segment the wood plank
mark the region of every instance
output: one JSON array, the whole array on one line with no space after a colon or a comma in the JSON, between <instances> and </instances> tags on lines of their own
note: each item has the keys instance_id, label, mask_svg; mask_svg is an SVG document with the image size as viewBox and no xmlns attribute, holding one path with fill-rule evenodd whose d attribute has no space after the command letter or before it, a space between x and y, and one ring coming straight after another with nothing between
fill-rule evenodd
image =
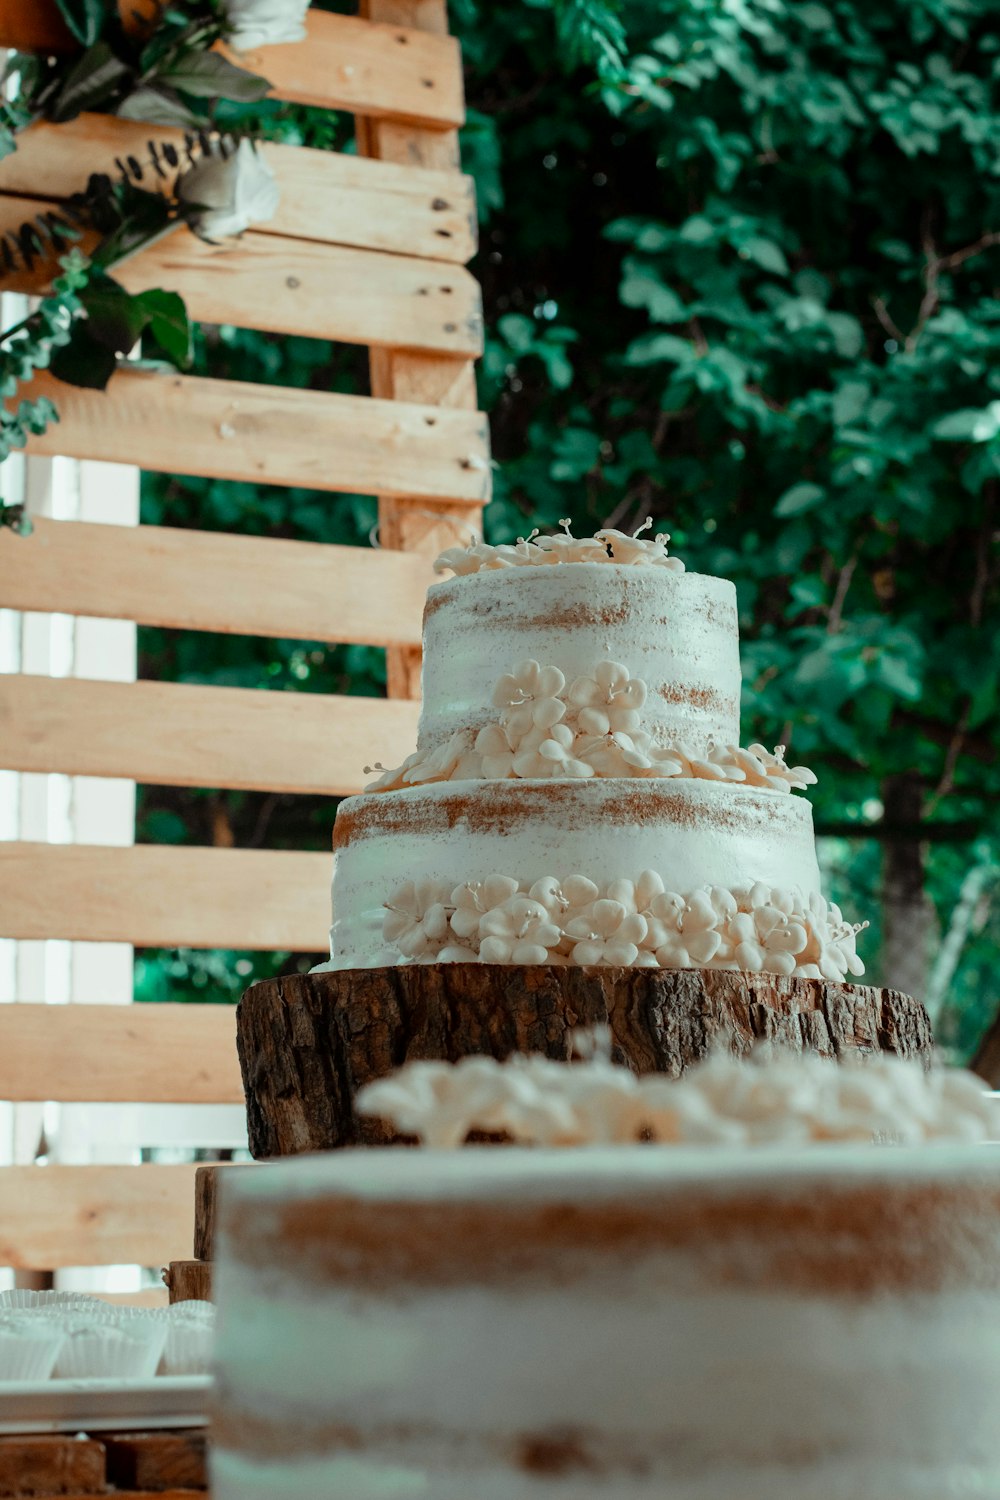
<instances>
[{"instance_id":1,"label":"wood plank","mask_svg":"<svg viewBox=\"0 0 1000 1500\"><path fill-rule=\"evenodd\" d=\"M0 674L0 765L3 769L128 778L150 784L260 790L332 796L356 794L370 778L362 768L377 758L385 765L398 764L415 749L419 705L373 698L202 686L148 681L129 683Z\"/></svg>"},{"instance_id":2,"label":"wood plank","mask_svg":"<svg viewBox=\"0 0 1000 1500\"><path fill-rule=\"evenodd\" d=\"M200 1301L212 1301L212 1267L210 1263L196 1259L170 1262L163 1274L170 1305L180 1302L195 1300Z\"/></svg>"},{"instance_id":3,"label":"wood plank","mask_svg":"<svg viewBox=\"0 0 1000 1500\"><path fill-rule=\"evenodd\" d=\"M84 1165L11 1166L0 1168L0 1265L21 1269L130 1264L158 1267L189 1253L193 1218L194 1164Z\"/></svg>"},{"instance_id":4,"label":"wood plank","mask_svg":"<svg viewBox=\"0 0 1000 1500\"><path fill-rule=\"evenodd\" d=\"M63 1434L38 1434L21 1436L0 1436L0 1497L63 1496L71 1489L90 1496L106 1492L105 1450L102 1441Z\"/></svg>"},{"instance_id":5,"label":"wood plank","mask_svg":"<svg viewBox=\"0 0 1000 1500\"><path fill-rule=\"evenodd\" d=\"M264 142L259 148L276 175L282 196L274 219L257 227L263 233L463 263L475 253L478 232L473 180L453 170L427 170L338 153ZM59 126L40 121L19 135L17 150L0 162L0 191L41 199L66 198L83 186L82 171L116 173L115 159L131 155L145 165L150 140L182 147L184 131L88 113ZM150 168L145 174L145 185L156 189L161 183Z\"/></svg>"},{"instance_id":6,"label":"wood plank","mask_svg":"<svg viewBox=\"0 0 1000 1500\"><path fill-rule=\"evenodd\" d=\"M375 396L404 401L416 399L451 409L474 409L477 405L474 371L471 361L439 359L399 348L372 348L370 355L371 389ZM382 546L431 556L481 530L481 507L431 504L409 508L383 490L379 497L379 535ZM457 132L429 132L416 126L373 120L359 121L358 146L361 154L401 164L437 167L459 165ZM363 14L375 23L406 26L439 35L447 32L447 0L361 0ZM387 653L387 681L390 698L419 698L421 659L419 647L404 647Z\"/></svg>"},{"instance_id":7,"label":"wood plank","mask_svg":"<svg viewBox=\"0 0 1000 1500\"><path fill-rule=\"evenodd\" d=\"M235 58L240 64L269 78L274 96L288 100L358 113L418 120L429 126L453 127L464 123L464 111L459 44L447 36L409 32L398 26L372 26L355 18L311 10L307 16L307 41L268 47ZM53 0L4 0L0 8L0 45L29 50L76 51L59 19ZM120 0L120 9L126 17L134 7L129 0Z\"/></svg>"},{"instance_id":8,"label":"wood plank","mask_svg":"<svg viewBox=\"0 0 1000 1500\"><path fill-rule=\"evenodd\" d=\"M328 948L330 858L327 854L285 851L150 846L112 847L0 841L0 935L20 939L62 938L85 941L125 941L140 946L184 946L317 953Z\"/></svg>"},{"instance_id":9,"label":"wood plank","mask_svg":"<svg viewBox=\"0 0 1000 1500\"><path fill-rule=\"evenodd\" d=\"M220 1183L234 1174L252 1169L256 1170L259 1163L215 1163L198 1167L195 1184L194 1225L194 1254L198 1261L210 1265L214 1260Z\"/></svg>"},{"instance_id":10,"label":"wood plank","mask_svg":"<svg viewBox=\"0 0 1000 1500\"><path fill-rule=\"evenodd\" d=\"M416 121L430 128L457 127L465 121L461 52L456 38L392 25L373 25L367 20L312 11L307 14L308 39L303 43L271 46L240 56L240 64L264 75L271 81L273 94L284 99L366 115Z\"/></svg>"},{"instance_id":11,"label":"wood plank","mask_svg":"<svg viewBox=\"0 0 1000 1500\"><path fill-rule=\"evenodd\" d=\"M347 493L404 495L413 500L451 499L482 505L489 496L490 480L488 419L473 411L441 411L435 407L340 394L124 369L114 376L106 392L71 387L42 372L18 395L51 398L58 406L60 421L29 443L28 452L136 464L143 469Z\"/></svg>"},{"instance_id":12,"label":"wood plank","mask_svg":"<svg viewBox=\"0 0 1000 1500\"><path fill-rule=\"evenodd\" d=\"M0 605L22 610L56 611L108 618L126 618L144 625L335 643L357 642L379 646L419 644L425 591L434 576L428 559L392 551L146 526L132 527L36 518L31 537L18 537L8 528L0 528Z\"/></svg>"},{"instance_id":13,"label":"wood plank","mask_svg":"<svg viewBox=\"0 0 1000 1500\"><path fill-rule=\"evenodd\" d=\"M115 277L132 293L161 287L181 294L193 319L370 346L402 347L472 357L481 352L484 338L480 287L465 267L413 257L323 244L250 230L242 238L210 245L182 227L114 269ZM48 200L0 195L0 233L14 231L44 208L57 206ZM3 275L5 291L43 292L51 279L52 263L40 261L33 268Z\"/></svg>"},{"instance_id":14,"label":"wood plank","mask_svg":"<svg viewBox=\"0 0 1000 1500\"><path fill-rule=\"evenodd\" d=\"M207 1485L207 1434L205 1429L135 1432L103 1435L102 1439L107 1455L107 1477L109 1485L120 1491L184 1489L205 1489Z\"/></svg>"},{"instance_id":15,"label":"wood plank","mask_svg":"<svg viewBox=\"0 0 1000 1500\"><path fill-rule=\"evenodd\" d=\"M222 1004L57 1005L18 1003L0 1006L0 1099L12 1102L37 1101L123 1103L243 1104L244 1096L237 1054L234 1007Z\"/></svg>"}]
</instances>

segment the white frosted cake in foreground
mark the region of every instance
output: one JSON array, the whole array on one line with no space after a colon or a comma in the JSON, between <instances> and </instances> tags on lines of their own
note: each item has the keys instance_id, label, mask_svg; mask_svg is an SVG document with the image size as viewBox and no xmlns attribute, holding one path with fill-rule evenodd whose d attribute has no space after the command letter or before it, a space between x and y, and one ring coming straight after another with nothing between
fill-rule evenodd
<instances>
[{"instance_id":1,"label":"white frosted cake in foreground","mask_svg":"<svg viewBox=\"0 0 1000 1500\"><path fill-rule=\"evenodd\" d=\"M309 1158L231 1176L224 1182L217 1282L220 1309L213 1493L217 1500L980 1500L1000 1495L1000 1154L988 1146L472 1147L460 1152L390 1148ZM776 1083L766 1067L723 1094L726 1066L698 1086L716 1115L758 1124L813 1119L812 1135L856 1131L863 1111L882 1099L904 1115L906 1139L984 1133L974 1085L929 1084L914 1065L846 1070L819 1091L811 1074L799 1087L793 1061ZM679 1083L641 1079L617 1092L654 1090L640 1109L691 1121L689 1103L668 1104L669 1088L691 1091L694 1072ZM606 1077L575 1072L578 1117L613 1117ZM372 1086L372 1107L410 1109L436 1073ZM502 1094L531 1137L534 1101L524 1079L545 1059L523 1061Z\"/></svg>"},{"instance_id":2,"label":"white frosted cake in foreground","mask_svg":"<svg viewBox=\"0 0 1000 1500\"><path fill-rule=\"evenodd\" d=\"M606 530L594 538L534 537L509 548L476 544L444 554L438 565L459 575L430 588L424 618L423 700L416 753L364 793L340 804L334 829L332 969L416 962L599 964L676 968L709 967L836 980L863 973L852 927L821 893L810 807L796 793L816 779L808 768L786 764L783 750L739 744L740 672L735 588L727 581L690 573L666 551L666 536L644 539Z\"/></svg>"}]
</instances>

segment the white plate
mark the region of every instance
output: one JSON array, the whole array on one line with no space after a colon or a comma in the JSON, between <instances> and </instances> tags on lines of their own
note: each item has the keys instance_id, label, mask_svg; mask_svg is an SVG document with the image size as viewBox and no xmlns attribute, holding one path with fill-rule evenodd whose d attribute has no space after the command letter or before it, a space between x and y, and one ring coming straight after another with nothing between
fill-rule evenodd
<instances>
[{"instance_id":1,"label":"white plate","mask_svg":"<svg viewBox=\"0 0 1000 1500\"><path fill-rule=\"evenodd\" d=\"M125 1380L52 1380L28 1383L0 1383L0 1434L65 1431L70 1432L136 1428L180 1428L206 1425L208 1398L212 1383L210 1376L164 1376L141 1382Z\"/></svg>"}]
</instances>

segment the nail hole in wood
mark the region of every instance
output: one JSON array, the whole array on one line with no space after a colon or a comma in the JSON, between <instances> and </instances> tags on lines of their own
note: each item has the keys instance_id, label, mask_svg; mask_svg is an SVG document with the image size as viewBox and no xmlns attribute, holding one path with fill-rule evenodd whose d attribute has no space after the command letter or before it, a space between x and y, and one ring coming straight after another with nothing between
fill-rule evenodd
<instances>
[{"instance_id":1,"label":"nail hole in wood","mask_svg":"<svg viewBox=\"0 0 1000 1500\"><path fill-rule=\"evenodd\" d=\"M286 277L286 286L290 289L295 289L299 288L301 284L299 278L292 276Z\"/></svg>"},{"instance_id":2,"label":"nail hole in wood","mask_svg":"<svg viewBox=\"0 0 1000 1500\"><path fill-rule=\"evenodd\" d=\"M445 332L452 333L457 332L457 324L453 323L446 323L443 327Z\"/></svg>"},{"instance_id":3,"label":"nail hole in wood","mask_svg":"<svg viewBox=\"0 0 1000 1500\"><path fill-rule=\"evenodd\" d=\"M426 88L432 88L435 86L433 79L422 79L421 84Z\"/></svg>"},{"instance_id":4,"label":"nail hole in wood","mask_svg":"<svg viewBox=\"0 0 1000 1500\"><path fill-rule=\"evenodd\" d=\"M432 202L431 206L433 211L442 211L448 209L450 205L447 201L441 198L435 198Z\"/></svg>"},{"instance_id":5,"label":"nail hole in wood","mask_svg":"<svg viewBox=\"0 0 1000 1500\"><path fill-rule=\"evenodd\" d=\"M437 237L452 238L452 232L444 229L439 229L434 232Z\"/></svg>"}]
</instances>

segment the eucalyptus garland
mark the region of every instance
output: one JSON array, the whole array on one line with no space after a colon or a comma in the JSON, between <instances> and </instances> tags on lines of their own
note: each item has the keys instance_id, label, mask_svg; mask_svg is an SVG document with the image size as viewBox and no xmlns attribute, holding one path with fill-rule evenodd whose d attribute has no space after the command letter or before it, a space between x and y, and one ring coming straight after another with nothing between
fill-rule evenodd
<instances>
[{"instance_id":1,"label":"eucalyptus garland","mask_svg":"<svg viewBox=\"0 0 1000 1500\"><path fill-rule=\"evenodd\" d=\"M212 112L221 101L246 105L261 100L271 87L266 79L241 68L213 48L220 41L241 48L300 39L307 0L165 0L147 17L137 14L125 25L116 0L55 0L77 50L66 55L14 54L7 68L8 97L0 106L0 159L16 149L18 133L37 121L66 122L88 109L151 123L188 126L181 146L149 139L143 160L132 153L117 161L118 176L92 173L84 189L0 238L0 277L48 263L57 271L49 293L26 318L0 335L0 462L59 417L49 397L16 399L19 388L43 368L70 384L103 390L123 357L146 335L145 363L189 367L193 333L182 298L160 288L130 294L110 273L114 266L184 224L208 239L241 233L249 222L272 216L278 198L272 172L257 156L252 140L212 129ZM0 524L31 530L21 506L0 505ZM97 235L97 243L85 255L77 242Z\"/></svg>"}]
</instances>

